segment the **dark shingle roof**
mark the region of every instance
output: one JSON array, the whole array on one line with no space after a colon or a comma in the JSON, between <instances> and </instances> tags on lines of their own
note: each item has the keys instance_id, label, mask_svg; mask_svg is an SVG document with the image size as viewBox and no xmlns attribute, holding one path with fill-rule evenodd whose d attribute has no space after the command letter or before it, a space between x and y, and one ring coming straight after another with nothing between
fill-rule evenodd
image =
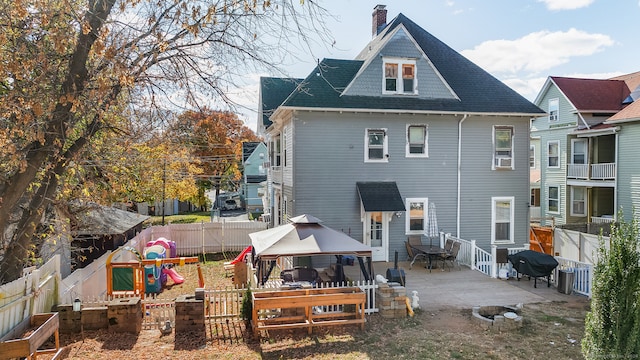
<instances>
[{"instance_id":1,"label":"dark shingle roof","mask_svg":"<svg viewBox=\"0 0 640 360\"><path fill-rule=\"evenodd\" d=\"M273 113L294 90L303 79L289 78L263 77L260 80L261 95L262 101L262 114L263 112L262 121L265 128L271 125L269 118Z\"/></svg>"},{"instance_id":2,"label":"dark shingle roof","mask_svg":"<svg viewBox=\"0 0 640 360\"><path fill-rule=\"evenodd\" d=\"M242 145L242 163L246 162L247 158L252 154L255 149L260 143L261 142L243 142Z\"/></svg>"},{"instance_id":3,"label":"dark shingle roof","mask_svg":"<svg viewBox=\"0 0 640 360\"><path fill-rule=\"evenodd\" d=\"M623 105L623 100L631 93L625 81L621 80L583 79L579 78L557 77L551 77L552 80L578 111L609 111L616 112L622 109Z\"/></svg>"},{"instance_id":4,"label":"dark shingle roof","mask_svg":"<svg viewBox=\"0 0 640 360\"><path fill-rule=\"evenodd\" d=\"M508 113L543 114L542 110L479 67L442 42L400 13L388 26L385 37L396 27L403 25L416 41L423 51L460 99L428 99L405 96L339 96L345 87L350 83L364 62L357 60L324 59L291 95L284 101L283 106L296 107L336 108L355 109L387 109L453 112Z\"/></svg>"}]
</instances>

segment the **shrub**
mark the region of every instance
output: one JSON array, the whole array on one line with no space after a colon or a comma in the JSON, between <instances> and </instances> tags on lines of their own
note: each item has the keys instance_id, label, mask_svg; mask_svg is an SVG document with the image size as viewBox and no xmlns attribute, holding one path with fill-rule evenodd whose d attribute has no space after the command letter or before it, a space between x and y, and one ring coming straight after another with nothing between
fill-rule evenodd
<instances>
[{"instance_id":1,"label":"shrub","mask_svg":"<svg viewBox=\"0 0 640 360\"><path fill-rule=\"evenodd\" d=\"M247 288L243 296L240 313L242 320L243 318L246 322L250 320L252 316L252 294L251 290L249 286L247 286Z\"/></svg>"},{"instance_id":2,"label":"shrub","mask_svg":"<svg viewBox=\"0 0 640 360\"><path fill-rule=\"evenodd\" d=\"M632 358L640 354L640 254L638 250L638 222L634 215L630 223L625 222L620 211L618 215L619 222L611 228L610 247L607 251L601 235L597 261L594 271L594 278L592 292L591 308L585 318L585 335L582 341L582 351L586 359L621 358Z\"/></svg>"}]
</instances>

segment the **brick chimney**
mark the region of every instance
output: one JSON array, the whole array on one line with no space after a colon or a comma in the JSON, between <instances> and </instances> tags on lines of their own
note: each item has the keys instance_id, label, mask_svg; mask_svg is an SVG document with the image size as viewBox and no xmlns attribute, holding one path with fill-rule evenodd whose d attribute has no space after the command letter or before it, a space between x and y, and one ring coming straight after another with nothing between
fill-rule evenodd
<instances>
[{"instance_id":1,"label":"brick chimney","mask_svg":"<svg viewBox=\"0 0 640 360\"><path fill-rule=\"evenodd\" d=\"M387 14L386 5L376 5L372 14L372 37L377 36L380 31L386 24L386 18Z\"/></svg>"}]
</instances>

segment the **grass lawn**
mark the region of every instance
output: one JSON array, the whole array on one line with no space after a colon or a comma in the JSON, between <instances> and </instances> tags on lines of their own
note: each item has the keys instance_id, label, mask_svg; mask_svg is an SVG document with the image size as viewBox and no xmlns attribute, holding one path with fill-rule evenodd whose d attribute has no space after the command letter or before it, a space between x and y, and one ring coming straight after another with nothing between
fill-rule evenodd
<instances>
[{"instance_id":1,"label":"grass lawn","mask_svg":"<svg viewBox=\"0 0 640 360\"><path fill-rule=\"evenodd\" d=\"M181 224L190 223L211 222L211 216L210 212L193 212L195 213L190 213L174 215L169 215L164 217L165 224L171 223L176 224L183 223ZM145 220L145 225L149 226L156 225L162 225L162 216L151 216L146 222Z\"/></svg>"}]
</instances>

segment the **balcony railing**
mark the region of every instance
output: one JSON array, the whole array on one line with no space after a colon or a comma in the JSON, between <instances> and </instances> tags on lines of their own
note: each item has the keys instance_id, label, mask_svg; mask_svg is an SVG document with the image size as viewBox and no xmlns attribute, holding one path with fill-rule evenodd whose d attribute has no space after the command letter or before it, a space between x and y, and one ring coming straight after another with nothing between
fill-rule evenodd
<instances>
[{"instance_id":1,"label":"balcony railing","mask_svg":"<svg viewBox=\"0 0 640 360\"><path fill-rule=\"evenodd\" d=\"M568 178L579 179L588 179L589 177L589 165L587 164L568 164L567 171L567 176Z\"/></svg>"},{"instance_id":2,"label":"balcony railing","mask_svg":"<svg viewBox=\"0 0 640 360\"><path fill-rule=\"evenodd\" d=\"M616 163L599 163L597 164L568 164L567 169L567 178L573 179L590 180L614 180L616 176Z\"/></svg>"},{"instance_id":3,"label":"balcony railing","mask_svg":"<svg viewBox=\"0 0 640 360\"><path fill-rule=\"evenodd\" d=\"M604 180L615 179L616 169L616 163L602 163L598 164L591 164L591 178L594 179Z\"/></svg>"},{"instance_id":4,"label":"balcony railing","mask_svg":"<svg viewBox=\"0 0 640 360\"><path fill-rule=\"evenodd\" d=\"M591 218L591 222L594 223L612 223L615 221L613 217L611 216L603 216L599 217L593 216Z\"/></svg>"},{"instance_id":5,"label":"balcony railing","mask_svg":"<svg viewBox=\"0 0 640 360\"><path fill-rule=\"evenodd\" d=\"M282 170L281 166L272 166L271 169L271 181L274 183L282 183Z\"/></svg>"}]
</instances>

